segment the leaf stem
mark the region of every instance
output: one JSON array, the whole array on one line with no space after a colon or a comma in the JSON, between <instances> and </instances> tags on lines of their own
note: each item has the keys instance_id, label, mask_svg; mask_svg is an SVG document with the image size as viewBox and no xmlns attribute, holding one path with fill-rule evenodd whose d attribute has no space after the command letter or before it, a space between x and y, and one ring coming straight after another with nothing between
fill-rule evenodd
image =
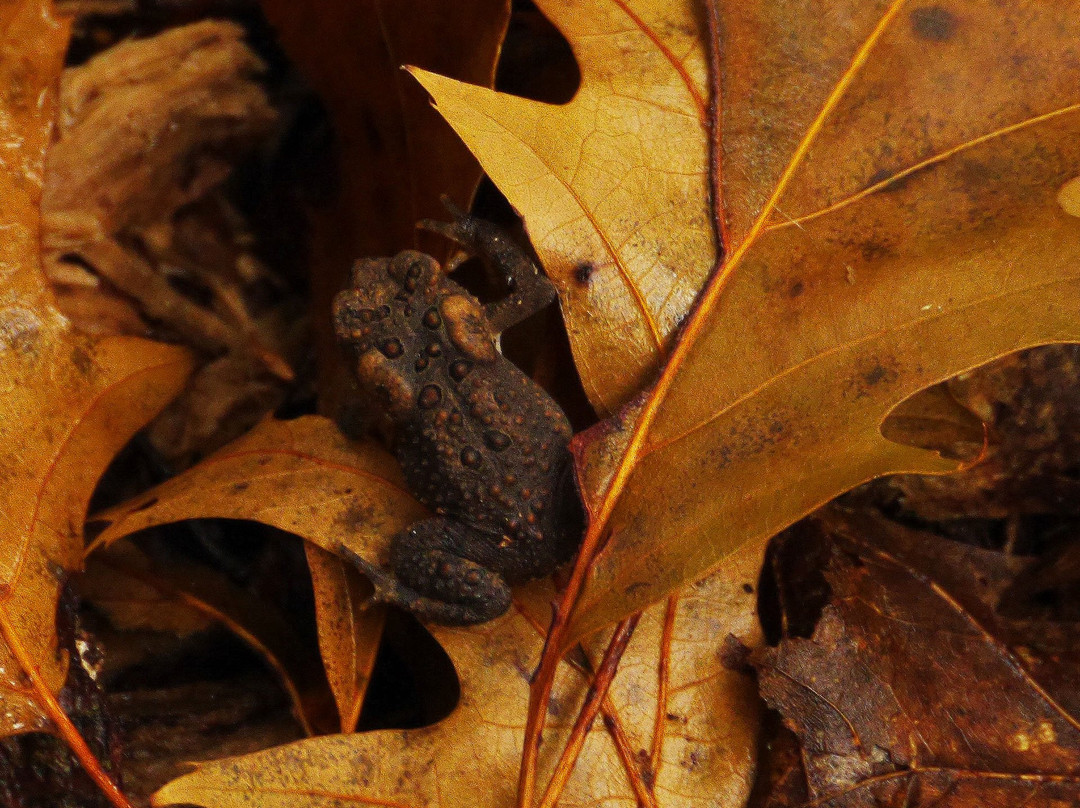
<instances>
[{"instance_id":1,"label":"leaf stem","mask_svg":"<svg viewBox=\"0 0 1080 808\"><path fill-rule=\"evenodd\" d=\"M518 793L518 808L526 808L532 804L535 788L536 766L547 704L551 694L559 660L566 651L567 629L590 568L607 532L607 524L643 450L648 433L689 352L704 329L727 282L758 238L827 119L839 104L891 21L899 12L905 0L893 0L854 56L800 141L768 200L762 208L745 238L730 256L718 255L718 266L706 286L642 410L624 454L605 491L595 518L588 527L568 584L556 609L530 693ZM719 180L721 139L719 56L719 0L705 0L708 30L710 102L709 107L711 207L714 224L724 220Z\"/></svg>"},{"instance_id":2,"label":"leaf stem","mask_svg":"<svg viewBox=\"0 0 1080 808\"><path fill-rule=\"evenodd\" d=\"M574 768L575 764L593 723L606 699L607 693L616 673L623 654L636 628L640 614L634 614L618 624L610 640L599 667L589 688L583 705L540 803L538 808L554 808Z\"/></svg>"},{"instance_id":3,"label":"leaf stem","mask_svg":"<svg viewBox=\"0 0 1080 808\"><path fill-rule=\"evenodd\" d=\"M24 673L29 679L39 702L60 736L68 746L87 773L109 800L117 808L134 808L105 770L65 712L41 675L40 671L10 623L6 609L0 608L0 633Z\"/></svg>"}]
</instances>

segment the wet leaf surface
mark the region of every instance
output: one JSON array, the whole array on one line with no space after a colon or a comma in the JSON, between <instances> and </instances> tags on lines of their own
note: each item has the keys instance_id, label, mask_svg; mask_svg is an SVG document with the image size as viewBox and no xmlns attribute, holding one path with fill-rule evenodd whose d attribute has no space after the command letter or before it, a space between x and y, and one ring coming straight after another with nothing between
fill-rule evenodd
<instances>
[{"instance_id":1,"label":"wet leaf surface","mask_svg":"<svg viewBox=\"0 0 1080 808\"><path fill-rule=\"evenodd\" d=\"M0 469L4 485L0 501L0 627L4 641L0 649L0 731L5 734L45 728L47 706L43 700L63 684L67 658L57 654L54 620L60 588L66 575L81 566L82 522L95 482L120 447L180 390L191 368L185 351L137 339L114 339L92 342L74 334L54 306L42 273L39 252L39 211L43 158L54 114L53 87L60 71L68 27L51 17L47 2L6 3L0 11L3 48L0 52L0 141L7 146L0 178L0 212L6 236L0 242L0 279L5 287L0 306Z\"/></svg>"}]
</instances>

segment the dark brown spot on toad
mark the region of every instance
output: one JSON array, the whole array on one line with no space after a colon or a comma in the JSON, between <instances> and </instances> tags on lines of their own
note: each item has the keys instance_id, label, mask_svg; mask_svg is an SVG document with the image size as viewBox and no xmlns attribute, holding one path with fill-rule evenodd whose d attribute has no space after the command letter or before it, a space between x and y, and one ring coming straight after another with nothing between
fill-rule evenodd
<instances>
[{"instance_id":1,"label":"dark brown spot on toad","mask_svg":"<svg viewBox=\"0 0 1080 808\"><path fill-rule=\"evenodd\" d=\"M800 296L805 291L805 286L801 280L796 280L789 286L788 294L790 298L795 298Z\"/></svg>"},{"instance_id":2,"label":"dark brown spot on toad","mask_svg":"<svg viewBox=\"0 0 1080 808\"><path fill-rule=\"evenodd\" d=\"M460 382L467 376L472 366L471 363L465 360L458 360L450 364L449 371L451 378L455 381Z\"/></svg>"},{"instance_id":3,"label":"dark brown spot on toad","mask_svg":"<svg viewBox=\"0 0 1080 808\"><path fill-rule=\"evenodd\" d=\"M492 450L498 452L503 451L511 445L511 437L505 433L498 430L487 430L484 434L484 443Z\"/></svg>"},{"instance_id":4,"label":"dark brown spot on toad","mask_svg":"<svg viewBox=\"0 0 1080 808\"><path fill-rule=\"evenodd\" d=\"M942 42L952 39L958 26L958 19L950 10L938 5L920 7L913 10L910 15L911 25L916 37L927 41Z\"/></svg>"}]
</instances>

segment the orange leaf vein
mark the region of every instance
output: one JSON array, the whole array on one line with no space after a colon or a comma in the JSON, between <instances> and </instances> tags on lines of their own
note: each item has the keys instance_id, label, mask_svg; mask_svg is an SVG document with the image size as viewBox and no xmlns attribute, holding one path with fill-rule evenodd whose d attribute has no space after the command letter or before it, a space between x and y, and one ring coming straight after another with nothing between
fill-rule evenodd
<instances>
[{"instance_id":1,"label":"orange leaf vein","mask_svg":"<svg viewBox=\"0 0 1080 808\"><path fill-rule=\"evenodd\" d=\"M612 0L633 22L645 36L649 38L669 62L684 83L688 92L693 99L698 112L698 119L704 123L705 119L705 100L697 89L682 63L667 46L661 38L623 0Z\"/></svg>"},{"instance_id":2,"label":"orange leaf vein","mask_svg":"<svg viewBox=\"0 0 1080 808\"><path fill-rule=\"evenodd\" d=\"M990 141L1067 114L1080 111L1080 103L1075 103L998 129L967 141L923 160L865 188L860 191L833 204L814 212L767 226L764 230L771 231L796 226L844 208L912 174Z\"/></svg>"}]
</instances>

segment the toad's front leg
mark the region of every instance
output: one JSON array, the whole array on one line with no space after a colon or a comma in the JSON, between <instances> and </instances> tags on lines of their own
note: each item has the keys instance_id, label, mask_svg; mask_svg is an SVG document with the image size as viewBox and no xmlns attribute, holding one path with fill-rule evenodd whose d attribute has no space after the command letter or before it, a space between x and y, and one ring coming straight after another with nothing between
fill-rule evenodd
<instances>
[{"instance_id":1,"label":"toad's front leg","mask_svg":"<svg viewBox=\"0 0 1080 808\"><path fill-rule=\"evenodd\" d=\"M421 221L421 226L455 241L480 258L509 290L509 295L485 305L485 315L494 333L499 334L550 304L556 297L555 287L523 249L498 225L466 214L444 198L444 202L455 218L452 223L429 220Z\"/></svg>"}]
</instances>

